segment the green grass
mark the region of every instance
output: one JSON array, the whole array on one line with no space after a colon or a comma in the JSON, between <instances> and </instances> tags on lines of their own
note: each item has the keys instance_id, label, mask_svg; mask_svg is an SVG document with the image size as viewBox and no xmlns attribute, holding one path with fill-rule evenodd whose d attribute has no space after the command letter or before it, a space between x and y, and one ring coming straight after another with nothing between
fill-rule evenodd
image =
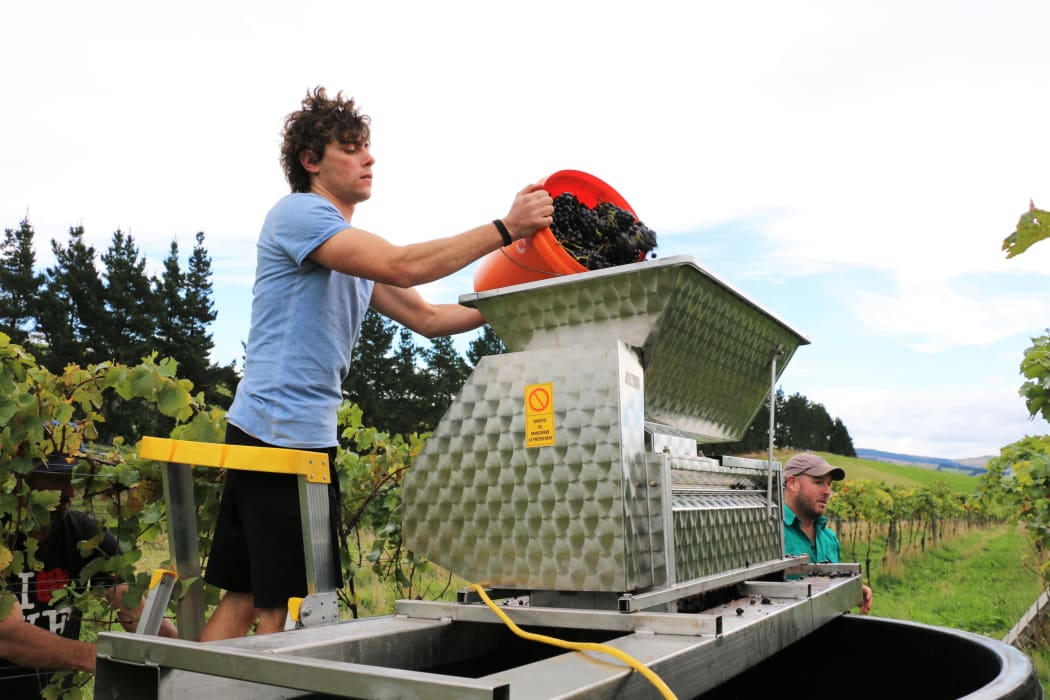
<instances>
[{"instance_id":1,"label":"green grass","mask_svg":"<svg viewBox=\"0 0 1050 700\"><path fill-rule=\"evenodd\" d=\"M1039 681L1045 696L1050 697L1050 647L1044 646L1040 646L1026 649L1026 652L1033 661L1039 674Z\"/></svg>"},{"instance_id":2,"label":"green grass","mask_svg":"<svg viewBox=\"0 0 1050 700\"><path fill-rule=\"evenodd\" d=\"M354 586L357 597L359 617L369 617L393 613L395 601L402 598L455 601L457 592L467 586L468 582L433 564L429 564L413 578L413 586L411 590L398 588L389 577L381 579L370 569L358 569L354 579Z\"/></svg>"},{"instance_id":3,"label":"green grass","mask_svg":"<svg viewBox=\"0 0 1050 700\"><path fill-rule=\"evenodd\" d=\"M926 555L913 555L891 566L874 565L870 581L874 594L873 615L907 620L960 629L1002 639L1042 592L1041 581L1035 572L1024 567L1022 562L1030 548L1026 533L1017 527L1007 525L971 531L927 551Z\"/></svg>"}]
</instances>

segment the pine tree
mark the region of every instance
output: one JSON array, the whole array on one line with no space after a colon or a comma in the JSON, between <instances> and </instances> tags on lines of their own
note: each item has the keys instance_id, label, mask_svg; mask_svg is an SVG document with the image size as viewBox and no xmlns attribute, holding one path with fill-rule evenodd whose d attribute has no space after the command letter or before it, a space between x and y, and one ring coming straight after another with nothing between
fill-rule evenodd
<instances>
[{"instance_id":1,"label":"pine tree","mask_svg":"<svg viewBox=\"0 0 1050 700\"><path fill-rule=\"evenodd\" d=\"M96 331L101 330L99 344L106 343L101 350L106 358L119 363L131 365L136 364L154 349L157 326L156 320L159 312L159 301L154 291L153 284L146 273L146 260L139 255L139 250L132 236L118 229L112 236L110 247L101 256L106 284L104 290L107 314L103 323Z\"/></svg>"},{"instance_id":2,"label":"pine tree","mask_svg":"<svg viewBox=\"0 0 1050 700\"><path fill-rule=\"evenodd\" d=\"M429 428L426 422L427 410L427 397L426 378L418 363L418 349L415 344L411 330L401 327L397 346L392 357L393 365L392 381L388 383L388 389L383 414L377 417L384 430L406 436L413 433L426 432Z\"/></svg>"},{"instance_id":3,"label":"pine tree","mask_svg":"<svg viewBox=\"0 0 1050 700\"><path fill-rule=\"evenodd\" d=\"M179 260L179 249L177 241L173 239L170 244L169 251L163 262L163 272L160 278L154 281L154 293L159 301L158 308L156 346L159 356L177 358L180 348L185 347L186 341L179 319L184 282Z\"/></svg>"},{"instance_id":4,"label":"pine tree","mask_svg":"<svg viewBox=\"0 0 1050 700\"><path fill-rule=\"evenodd\" d=\"M797 392L785 400L778 419L778 423L782 428L781 433L784 442L778 442L778 446L786 448L805 449L807 445L807 414L809 410L809 400Z\"/></svg>"},{"instance_id":5,"label":"pine tree","mask_svg":"<svg viewBox=\"0 0 1050 700\"><path fill-rule=\"evenodd\" d=\"M186 352L176 356L185 368L183 375L192 380L195 386L204 389L207 402L228 407L240 378L235 362L225 365L212 364L211 355L214 348L214 339L208 328L219 318L212 299L213 289L211 259L204 245L205 235L201 230L195 235L195 244L188 262L188 271L184 278L184 291L182 297L182 318L187 339Z\"/></svg>"},{"instance_id":6,"label":"pine tree","mask_svg":"<svg viewBox=\"0 0 1050 700\"><path fill-rule=\"evenodd\" d=\"M813 450L829 451L830 437L832 432L833 422L825 407L818 403L811 403L809 416L811 420L806 448Z\"/></svg>"},{"instance_id":7,"label":"pine tree","mask_svg":"<svg viewBox=\"0 0 1050 700\"><path fill-rule=\"evenodd\" d=\"M184 273L180 264L180 251L177 241L173 239L163 263L164 270L160 279L154 281L155 293L160 301L157 322L158 329L156 347L161 357L170 357L178 361L179 375L190 380L196 389L204 391L206 401L210 404L228 407L239 380L235 362L223 366L212 364L210 356L215 344L208 328L219 317L212 301L212 279L211 259L204 245L205 234L201 231L195 235L196 242Z\"/></svg>"},{"instance_id":8,"label":"pine tree","mask_svg":"<svg viewBox=\"0 0 1050 700\"><path fill-rule=\"evenodd\" d=\"M208 328L218 317L212 301L212 278L211 259L204 246L204 234L202 230L195 235L196 243L189 259L183 298L183 318L189 345L193 352L193 356L184 358L183 362L188 364L186 376L192 379L196 375L202 383L210 366L210 356L214 346L213 338Z\"/></svg>"},{"instance_id":9,"label":"pine tree","mask_svg":"<svg viewBox=\"0 0 1050 700\"><path fill-rule=\"evenodd\" d=\"M432 339L431 346L422 353L427 366L421 377L428 383L422 397L424 403L423 430L430 431L434 429L469 376L472 368L456 351L451 337L445 336Z\"/></svg>"},{"instance_id":10,"label":"pine tree","mask_svg":"<svg viewBox=\"0 0 1050 700\"><path fill-rule=\"evenodd\" d=\"M476 367L482 356L502 354L506 352L507 348L503 342L496 334L490 325L484 324L481 334L470 342L466 355L471 365Z\"/></svg>"},{"instance_id":11,"label":"pine tree","mask_svg":"<svg viewBox=\"0 0 1050 700\"><path fill-rule=\"evenodd\" d=\"M396 325L377 312L370 309L365 315L357 342L353 347L349 374L343 384L344 396L362 409L364 424L386 430L387 426L380 422L380 417L385 417L390 379L393 375L393 361L389 356L397 330Z\"/></svg>"},{"instance_id":12,"label":"pine tree","mask_svg":"<svg viewBox=\"0 0 1050 700\"><path fill-rule=\"evenodd\" d=\"M450 337L432 339L430 348L421 352L411 331L369 309L365 317L358 340L354 347L349 375L343 386L344 396L362 409L364 422L388 433L405 435L432 431L469 375L470 367L456 351Z\"/></svg>"},{"instance_id":13,"label":"pine tree","mask_svg":"<svg viewBox=\"0 0 1050 700\"><path fill-rule=\"evenodd\" d=\"M785 399L783 390L778 387L775 397L774 445L779 448L822 451L852 457L856 456L852 440L843 421L838 418L832 420L824 406L796 393ZM722 443L702 446L706 454L746 454L765 451L768 447L768 406L756 415L740 442Z\"/></svg>"},{"instance_id":14,"label":"pine tree","mask_svg":"<svg viewBox=\"0 0 1050 700\"><path fill-rule=\"evenodd\" d=\"M15 344L26 345L36 325L35 310L38 304L44 276L35 272L35 253L33 248L34 230L27 217L21 221L18 229L5 229L3 241L0 245L0 332L6 333Z\"/></svg>"},{"instance_id":15,"label":"pine tree","mask_svg":"<svg viewBox=\"0 0 1050 700\"><path fill-rule=\"evenodd\" d=\"M146 262L132 236L118 229L113 233L109 247L100 257L103 266L105 314L97 319L92 334L99 339L96 345L102 349L103 359L126 365L134 365L154 351L160 301L154 290L155 281L146 274ZM129 440L137 440L143 436L168 434L173 426L173 421L161 415L142 399L124 400L117 394L108 395L101 409L107 420L99 429L100 439L107 440L119 435Z\"/></svg>"},{"instance_id":16,"label":"pine tree","mask_svg":"<svg viewBox=\"0 0 1050 700\"><path fill-rule=\"evenodd\" d=\"M63 246L52 238L51 245L56 264L45 271L45 282L38 317L38 328L45 344L41 363L54 373L61 373L66 365L72 363L83 366L104 361L106 357L104 288L95 266L95 248L85 243L83 226L70 227L68 244Z\"/></svg>"},{"instance_id":17,"label":"pine tree","mask_svg":"<svg viewBox=\"0 0 1050 700\"><path fill-rule=\"evenodd\" d=\"M828 450L831 453L849 457L857 457L852 439L845 425L841 419L835 418L830 436Z\"/></svg>"}]
</instances>

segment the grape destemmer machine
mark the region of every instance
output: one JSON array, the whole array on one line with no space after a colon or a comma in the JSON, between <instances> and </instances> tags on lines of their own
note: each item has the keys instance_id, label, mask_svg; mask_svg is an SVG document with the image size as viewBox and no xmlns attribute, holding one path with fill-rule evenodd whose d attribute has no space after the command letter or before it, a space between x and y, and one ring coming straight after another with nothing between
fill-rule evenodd
<instances>
[{"instance_id":1,"label":"grape destemmer machine","mask_svg":"<svg viewBox=\"0 0 1050 700\"><path fill-rule=\"evenodd\" d=\"M682 582L782 558L778 479L769 479L765 464L700 457L697 444L738 440L763 406L775 377L806 338L685 258L668 258L472 295L460 301L480 309L509 352L482 358L430 439L405 483L405 540L408 547L464 577L506 590L521 589L555 607L567 596L575 608L585 595L593 608L628 611L674 601Z\"/></svg>"}]
</instances>

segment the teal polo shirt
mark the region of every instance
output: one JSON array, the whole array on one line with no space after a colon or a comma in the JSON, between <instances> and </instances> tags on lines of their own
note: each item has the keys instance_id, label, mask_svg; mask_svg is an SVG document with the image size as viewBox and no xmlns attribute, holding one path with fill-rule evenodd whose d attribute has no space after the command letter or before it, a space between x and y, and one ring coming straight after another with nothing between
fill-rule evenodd
<instances>
[{"instance_id":1,"label":"teal polo shirt","mask_svg":"<svg viewBox=\"0 0 1050 700\"><path fill-rule=\"evenodd\" d=\"M783 506L784 524L784 551L787 556L809 555L811 563L822 563L827 562L836 563L840 562L840 546L837 536L834 531L828 528L828 522L826 517L822 515L817 520L815 529L816 535L815 543L802 531L799 519L785 502Z\"/></svg>"}]
</instances>

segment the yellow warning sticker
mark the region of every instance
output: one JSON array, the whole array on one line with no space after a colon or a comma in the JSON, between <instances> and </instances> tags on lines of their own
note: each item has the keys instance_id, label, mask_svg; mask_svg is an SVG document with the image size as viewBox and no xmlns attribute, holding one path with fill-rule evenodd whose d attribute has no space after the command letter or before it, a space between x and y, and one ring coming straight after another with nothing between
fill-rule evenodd
<instances>
[{"instance_id":1,"label":"yellow warning sticker","mask_svg":"<svg viewBox=\"0 0 1050 700\"><path fill-rule=\"evenodd\" d=\"M553 394L553 383L547 383L526 385L524 392L526 423L526 447L550 446L555 444L555 432Z\"/></svg>"}]
</instances>

